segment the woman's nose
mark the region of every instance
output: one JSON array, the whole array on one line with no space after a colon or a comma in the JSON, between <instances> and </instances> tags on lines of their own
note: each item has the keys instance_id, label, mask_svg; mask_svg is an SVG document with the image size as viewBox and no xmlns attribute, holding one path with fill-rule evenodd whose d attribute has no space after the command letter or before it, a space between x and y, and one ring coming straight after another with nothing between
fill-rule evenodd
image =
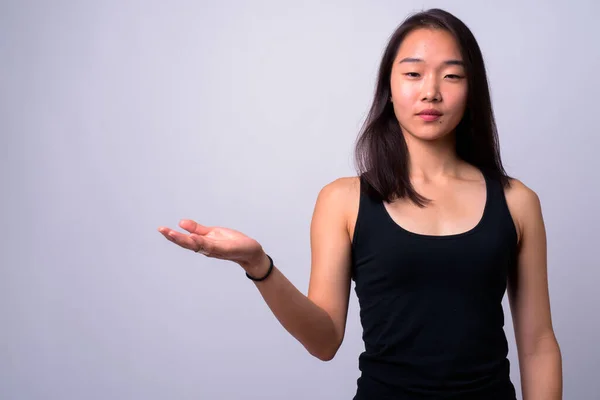
<instances>
[{"instance_id":1,"label":"woman's nose","mask_svg":"<svg viewBox=\"0 0 600 400\"><path fill-rule=\"evenodd\" d=\"M439 88L439 83L436 77L427 77L423 80L422 95L422 101L441 101L441 94Z\"/></svg>"}]
</instances>

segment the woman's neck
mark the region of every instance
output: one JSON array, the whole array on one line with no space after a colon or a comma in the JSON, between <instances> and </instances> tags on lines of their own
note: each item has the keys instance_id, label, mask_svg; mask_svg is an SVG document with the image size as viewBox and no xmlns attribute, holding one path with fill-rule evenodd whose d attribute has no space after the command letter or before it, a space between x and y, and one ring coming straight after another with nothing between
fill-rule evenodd
<instances>
[{"instance_id":1,"label":"woman's neck","mask_svg":"<svg viewBox=\"0 0 600 400\"><path fill-rule=\"evenodd\" d=\"M448 135L438 140L422 140L407 134L405 138L407 144L408 152L409 172L411 181L418 181L425 182L452 177L459 175L459 169L465 163L456 155L455 140L453 135Z\"/></svg>"}]
</instances>

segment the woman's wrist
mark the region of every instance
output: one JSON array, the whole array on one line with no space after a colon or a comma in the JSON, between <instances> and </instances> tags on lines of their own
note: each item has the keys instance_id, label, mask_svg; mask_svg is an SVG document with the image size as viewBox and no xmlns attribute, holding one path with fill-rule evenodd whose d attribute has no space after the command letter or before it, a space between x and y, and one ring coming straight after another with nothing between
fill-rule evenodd
<instances>
[{"instance_id":1,"label":"woman's wrist","mask_svg":"<svg viewBox=\"0 0 600 400\"><path fill-rule=\"evenodd\" d=\"M262 249L260 252L244 263L240 263L241 267L245 270L247 274L253 277L259 278L265 276L269 270L271 262L270 259Z\"/></svg>"}]
</instances>

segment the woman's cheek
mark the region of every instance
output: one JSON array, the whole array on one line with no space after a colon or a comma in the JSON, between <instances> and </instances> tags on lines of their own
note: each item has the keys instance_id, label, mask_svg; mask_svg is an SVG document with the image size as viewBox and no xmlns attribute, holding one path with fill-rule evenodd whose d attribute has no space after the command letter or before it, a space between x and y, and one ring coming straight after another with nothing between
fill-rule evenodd
<instances>
[{"instance_id":1,"label":"woman's cheek","mask_svg":"<svg viewBox=\"0 0 600 400\"><path fill-rule=\"evenodd\" d=\"M418 94L419 90L419 84L416 82L402 82L398 87L398 92L403 101L409 101L413 100L416 95Z\"/></svg>"}]
</instances>

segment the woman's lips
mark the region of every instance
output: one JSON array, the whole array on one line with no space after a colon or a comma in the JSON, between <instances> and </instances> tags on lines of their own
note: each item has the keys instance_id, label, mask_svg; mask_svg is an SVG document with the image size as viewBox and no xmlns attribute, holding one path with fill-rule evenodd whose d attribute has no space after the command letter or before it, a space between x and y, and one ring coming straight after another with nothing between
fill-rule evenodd
<instances>
[{"instance_id":1,"label":"woman's lips","mask_svg":"<svg viewBox=\"0 0 600 400\"><path fill-rule=\"evenodd\" d=\"M424 120L429 122L438 120L443 114L442 112L436 109L431 108L429 109L425 109L420 111L417 115L423 119Z\"/></svg>"},{"instance_id":2,"label":"woman's lips","mask_svg":"<svg viewBox=\"0 0 600 400\"><path fill-rule=\"evenodd\" d=\"M437 114L419 114L417 115L423 119L423 120L428 121L428 122L435 121L441 118L441 115Z\"/></svg>"}]
</instances>

